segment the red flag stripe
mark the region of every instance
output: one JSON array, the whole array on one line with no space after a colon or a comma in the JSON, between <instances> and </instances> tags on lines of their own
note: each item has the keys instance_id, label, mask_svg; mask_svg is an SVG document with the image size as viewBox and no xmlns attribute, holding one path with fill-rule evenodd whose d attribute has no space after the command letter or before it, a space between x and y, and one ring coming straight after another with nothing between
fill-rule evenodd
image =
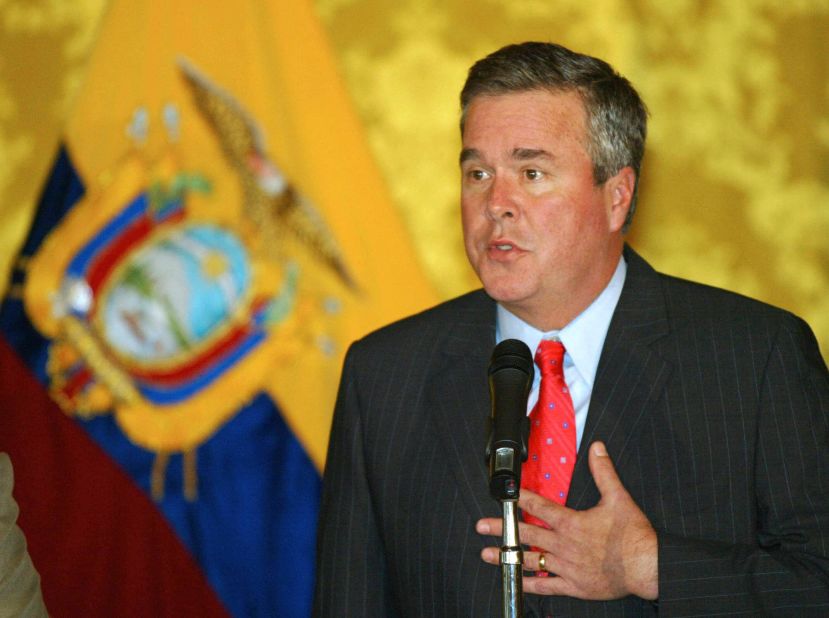
<instances>
[{"instance_id":1,"label":"red flag stripe","mask_svg":"<svg viewBox=\"0 0 829 618\"><path fill-rule=\"evenodd\" d=\"M61 616L175 616L224 617L229 616L191 555L153 503L109 457L87 435L81 426L63 414L6 341L0 336L0 443L0 449L9 453L15 470L15 497L20 507L19 525L26 535L32 560L40 573L46 607L61 608ZM88 531L97 529L99 544Z\"/></svg>"}]
</instances>

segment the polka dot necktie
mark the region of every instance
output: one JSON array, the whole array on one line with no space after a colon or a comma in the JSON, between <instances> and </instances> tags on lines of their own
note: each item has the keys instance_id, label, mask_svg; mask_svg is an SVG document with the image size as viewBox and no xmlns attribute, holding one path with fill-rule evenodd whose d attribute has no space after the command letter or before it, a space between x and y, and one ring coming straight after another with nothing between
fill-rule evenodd
<instances>
[{"instance_id":1,"label":"polka dot necktie","mask_svg":"<svg viewBox=\"0 0 829 618\"><path fill-rule=\"evenodd\" d=\"M576 438L575 417L573 403L563 375L564 346L560 341L542 340L536 352L535 361L541 372L541 380L538 400L530 415L531 427L528 448L528 458L522 469L522 487L530 490L559 504L566 502L576 457ZM548 528L543 521L525 513L524 520L529 523Z\"/></svg>"}]
</instances>

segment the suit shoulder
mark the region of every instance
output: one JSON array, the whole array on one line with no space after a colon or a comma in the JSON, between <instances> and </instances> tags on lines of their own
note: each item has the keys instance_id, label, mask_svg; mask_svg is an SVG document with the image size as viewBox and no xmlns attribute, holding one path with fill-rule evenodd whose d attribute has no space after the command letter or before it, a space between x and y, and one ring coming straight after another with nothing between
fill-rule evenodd
<instances>
[{"instance_id":1,"label":"suit shoulder","mask_svg":"<svg viewBox=\"0 0 829 618\"><path fill-rule=\"evenodd\" d=\"M495 302L482 290L475 290L384 326L366 335L352 344L352 350L369 353L382 351L387 349L406 350L425 340L432 341L444 339L456 325L467 322L484 322L494 325L495 313Z\"/></svg>"},{"instance_id":2,"label":"suit shoulder","mask_svg":"<svg viewBox=\"0 0 829 618\"><path fill-rule=\"evenodd\" d=\"M673 276L660 273L669 313L676 323L689 325L694 328L710 327L715 330L728 329L731 333L734 326L740 324L758 334L763 331L770 340L782 333L808 343L811 346L815 339L814 333L805 321L789 311L741 294L713 286L690 281Z\"/></svg>"},{"instance_id":3,"label":"suit shoulder","mask_svg":"<svg viewBox=\"0 0 829 618\"><path fill-rule=\"evenodd\" d=\"M628 275L620 302L625 308L637 311L644 307L657 308L655 312L660 313L664 304L668 319L678 328L685 326L693 328L722 326L733 324L736 320L752 326L765 324L766 328L777 330L783 323L798 328L805 323L800 318L785 310L742 294L710 285L692 281L657 271L631 248L626 245L625 254L628 264Z\"/></svg>"},{"instance_id":4,"label":"suit shoulder","mask_svg":"<svg viewBox=\"0 0 829 618\"><path fill-rule=\"evenodd\" d=\"M729 319L739 316L754 316L772 319L791 318L799 319L788 311L764 302L733 291L660 273L660 275L669 305L676 314L692 314L702 317Z\"/></svg>"}]
</instances>

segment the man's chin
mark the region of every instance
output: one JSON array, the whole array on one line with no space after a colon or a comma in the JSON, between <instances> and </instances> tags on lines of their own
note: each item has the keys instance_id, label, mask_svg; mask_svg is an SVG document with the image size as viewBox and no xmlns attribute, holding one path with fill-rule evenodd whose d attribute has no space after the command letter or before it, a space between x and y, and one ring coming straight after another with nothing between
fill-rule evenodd
<instances>
[{"instance_id":1,"label":"man's chin","mask_svg":"<svg viewBox=\"0 0 829 618\"><path fill-rule=\"evenodd\" d=\"M520 306L521 302L526 298L526 291L517 289L513 286L509 286L494 284L490 284L484 283L484 289L488 295L509 310L511 306Z\"/></svg>"}]
</instances>

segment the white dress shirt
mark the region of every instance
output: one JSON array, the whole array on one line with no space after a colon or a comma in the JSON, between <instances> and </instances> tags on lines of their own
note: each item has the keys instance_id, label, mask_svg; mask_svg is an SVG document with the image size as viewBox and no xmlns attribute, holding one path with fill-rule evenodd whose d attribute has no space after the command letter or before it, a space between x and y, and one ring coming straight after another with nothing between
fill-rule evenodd
<instances>
[{"instance_id":1,"label":"white dress shirt","mask_svg":"<svg viewBox=\"0 0 829 618\"><path fill-rule=\"evenodd\" d=\"M528 324L501 306L497 305L496 334L497 342L507 339L518 339L524 342L534 354L542 339L559 339L565 347L564 366L564 376L573 401L577 435L577 450L581 442L598 364L612 316L622 291L626 274L626 263L621 256L617 267L607 286L589 306L561 330L543 332ZM540 374L536 365L533 382L528 401L528 414L533 408L538 398Z\"/></svg>"}]
</instances>

